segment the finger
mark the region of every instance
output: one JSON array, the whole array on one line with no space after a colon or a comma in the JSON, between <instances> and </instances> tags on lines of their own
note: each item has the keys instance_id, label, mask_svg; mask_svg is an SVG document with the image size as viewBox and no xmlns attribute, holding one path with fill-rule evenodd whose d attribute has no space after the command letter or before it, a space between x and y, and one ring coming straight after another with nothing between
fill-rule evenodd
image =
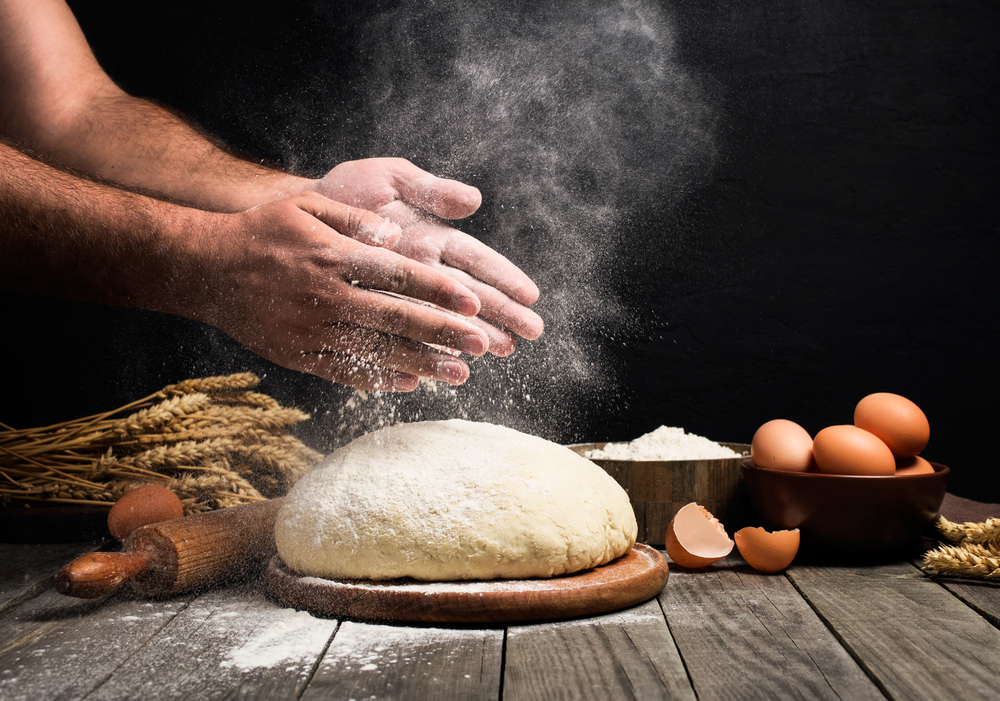
<instances>
[{"instance_id":1,"label":"finger","mask_svg":"<svg viewBox=\"0 0 1000 701\"><path fill-rule=\"evenodd\" d=\"M533 305L539 298L539 289L527 275L505 257L488 246L469 235L454 230L453 234L447 239L441 254L442 262L452 267L462 271L496 289L522 305Z\"/></svg>"},{"instance_id":2,"label":"finger","mask_svg":"<svg viewBox=\"0 0 1000 701\"><path fill-rule=\"evenodd\" d=\"M484 354L489 349L490 337L468 319L428 305L418 303L397 295L380 294L376 291L357 287L347 291L347 299L335 312L338 321L370 329L404 339L451 348L476 356Z\"/></svg>"},{"instance_id":3,"label":"finger","mask_svg":"<svg viewBox=\"0 0 1000 701\"><path fill-rule=\"evenodd\" d=\"M537 313L507 296L498 290L471 277L463 271L447 267L440 269L473 291L481 301L479 317L491 323L529 340L537 339L544 331L544 321Z\"/></svg>"},{"instance_id":4,"label":"finger","mask_svg":"<svg viewBox=\"0 0 1000 701\"><path fill-rule=\"evenodd\" d=\"M515 335L488 322L484 318L477 317L469 320L485 332L489 339L489 345L488 352L493 355L500 357L505 357L510 355L517 349L517 339Z\"/></svg>"},{"instance_id":5,"label":"finger","mask_svg":"<svg viewBox=\"0 0 1000 701\"><path fill-rule=\"evenodd\" d=\"M467 317L472 317L479 313L481 307L478 297L456 279L434 268L394 252L378 248L357 246L352 252L354 264L348 273L359 287L379 291L383 291L426 302ZM382 329L392 333L392 329Z\"/></svg>"},{"instance_id":6,"label":"finger","mask_svg":"<svg viewBox=\"0 0 1000 701\"><path fill-rule=\"evenodd\" d=\"M367 245L385 248L391 248L398 244L403 234L400 226L372 212L340 203L313 192L303 192L294 200L298 206L341 234Z\"/></svg>"},{"instance_id":7,"label":"finger","mask_svg":"<svg viewBox=\"0 0 1000 701\"><path fill-rule=\"evenodd\" d=\"M325 352L316 351L301 354L286 365L291 369L312 374L331 381L360 389L376 391L401 392L413 391L419 385L419 378L414 375L376 366L362 362L348 355L331 351Z\"/></svg>"},{"instance_id":8,"label":"finger","mask_svg":"<svg viewBox=\"0 0 1000 701\"><path fill-rule=\"evenodd\" d=\"M312 338L323 350L306 354L311 357L304 359L315 369L324 368L330 373L338 373L340 377L350 376L357 381L359 374L369 382L388 378L398 381L399 377L383 371L392 371L405 375L425 377L455 385L463 384L469 378L469 368L466 363L452 355L434 349L422 343L418 343L369 329L347 324L333 324ZM403 378L403 388L408 387L410 381Z\"/></svg>"},{"instance_id":9,"label":"finger","mask_svg":"<svg viewBox=\"0 0 1000 701\"><path fill-rule=\"evenodd\" d=\"M455 180L439 178L419 168L406 160L399 160L394 166L392 173L394 186L402 200L430 213L445 219L461 219L469 216L479 209L482 199L480 191L474 187Z\"/></svg>"},{"instance_id":10,"label":"finger","mask_svg":"<svg viewBox=\"0 0 1000 701\"><path fill-rule=\"evenodd\" d=\"M539 288L527 275L505 257L485 244L470 236L426 215L403 202L396 201L382 208L380 212L401 226L407 228L408 234L393 250L410 258L433 264L440 261L496 288L521 304L530 305L539 299ZM427 252L422 248L428 246L428 241L434 241L436 261L427 260Z\"/></svg>"}]
</instances>

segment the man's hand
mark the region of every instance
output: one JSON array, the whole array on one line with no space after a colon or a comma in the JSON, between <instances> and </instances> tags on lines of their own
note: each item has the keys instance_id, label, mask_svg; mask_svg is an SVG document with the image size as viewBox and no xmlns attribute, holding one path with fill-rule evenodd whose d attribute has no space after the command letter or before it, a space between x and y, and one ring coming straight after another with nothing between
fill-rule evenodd
<instances>
[{"instance_id":1,"label":"man's hand","mask_svg":"<svg viewBox=\"0 0 1000 701\"><path fill-rule=\"evenodd\" d=\"M401 232L399 238L388 236L378 245L443 272L476 294L482 306L477 323L488 335L490 352L504 357L516 349L515 334L528 339L537 338L545 328L542 319L527 307L538 299L539 289L523 272L504 257L472 237L449 226L443 221L464 218L474 213L482 202L478 189L458 182L435 177L404 159L375 158L342 163L308 187L331 199L374 212L399 225Z\"/></svg>"},{"instance_id":2,"label":"man's hand","mask_svg":"<svg viewBox=\"0 0 1000 701\"><path fill-rule=\"evenodd\" d=\"M467 287L442 272L377 245L400 239L399 227L374 214L308 192L289 199L272 202L239 214L210 215L223 223L220 229L202 237L196 257L204 262L211 281L194 317L218 326L251 350L281 365L360 388L389 391L409 391L417 387L418 377L428 377L458 385L469 377L469 367L447 348L480 356L488 349L489 337L468 319L480 311L480 302ZM426 344L445 348L444 353Z\"/></svg>"}]
</instances>

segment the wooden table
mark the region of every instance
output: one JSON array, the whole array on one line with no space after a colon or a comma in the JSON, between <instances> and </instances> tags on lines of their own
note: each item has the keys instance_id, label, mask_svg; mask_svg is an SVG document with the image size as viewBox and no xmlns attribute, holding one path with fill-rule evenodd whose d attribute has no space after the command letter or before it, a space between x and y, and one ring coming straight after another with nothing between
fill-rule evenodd
<instances>
[{"instance_id":1,"label":"wooden table","mask_svg":"<svg viewBox=\"0 0 1000 701\"><path fill-rule=\"evenodd\" d=\"M51 576L60 566L95 544L17 545L0 546L0 699L294 699L547 699L554 698L643 699L998 699L1000 694L1000 587L931 579L909 562L864 566L795 565L782 575L758 575L735 556L702 572L674 568L661 596L633 609L593 618L509 627L427 627L381 625L316 618L269 601L260 580L162 600L142 600L123 593L92 601L67 598L51 589Z\"/></svg>"}]
</instances>

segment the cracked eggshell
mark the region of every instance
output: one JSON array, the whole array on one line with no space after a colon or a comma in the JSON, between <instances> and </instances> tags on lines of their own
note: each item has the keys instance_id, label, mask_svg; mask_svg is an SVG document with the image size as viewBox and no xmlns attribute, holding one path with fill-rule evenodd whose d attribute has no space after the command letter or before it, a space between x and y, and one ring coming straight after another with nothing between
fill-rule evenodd
<instances>
[{"instance_id":1,"label":"cracked eggshell","mask_svg":"<svg viewBox=\"0 0 1000 701\"><path fill-rule=\"evenodd\" d=\"M798 529L769 532L759 527L749 527L738 530L734 537L736 546L740 554L747 563L756 570L767 573L774 573L783 570L789 566L798 552L800 541L800 534Z\"/></svg>"},{"instance_id":2,"label":"cracked eggshell","mask_svg":"<svg viewBox=\"0 0 1000 701\"><path fill-rule=\"evenodd\" d=\"M672 561L680 566L694 569L706 567L728 555L734 546L734 542L728 536L722 524L705 509L693 501L681 508L670 522L665 539L665 549Z\"/></svg>"}]
</instances>

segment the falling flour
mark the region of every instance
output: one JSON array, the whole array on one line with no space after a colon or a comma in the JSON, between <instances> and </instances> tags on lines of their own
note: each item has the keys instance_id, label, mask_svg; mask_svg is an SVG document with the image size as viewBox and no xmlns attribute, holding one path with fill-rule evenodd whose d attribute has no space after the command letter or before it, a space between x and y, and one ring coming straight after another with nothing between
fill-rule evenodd
<instances>
[{"instance_id":1,"label":"falling flour","mask_svg":"<svg viewBox=\"0 0 1000 701\"><path fill-rule=\"evenodd\" d=\"M586 451L585 457L593 459L622 460L692 460L740 457L739 453L701 436L686 433L683 428L662 426L628 443L608 443L603 448Z\"/></svg>"}]
</instances>

